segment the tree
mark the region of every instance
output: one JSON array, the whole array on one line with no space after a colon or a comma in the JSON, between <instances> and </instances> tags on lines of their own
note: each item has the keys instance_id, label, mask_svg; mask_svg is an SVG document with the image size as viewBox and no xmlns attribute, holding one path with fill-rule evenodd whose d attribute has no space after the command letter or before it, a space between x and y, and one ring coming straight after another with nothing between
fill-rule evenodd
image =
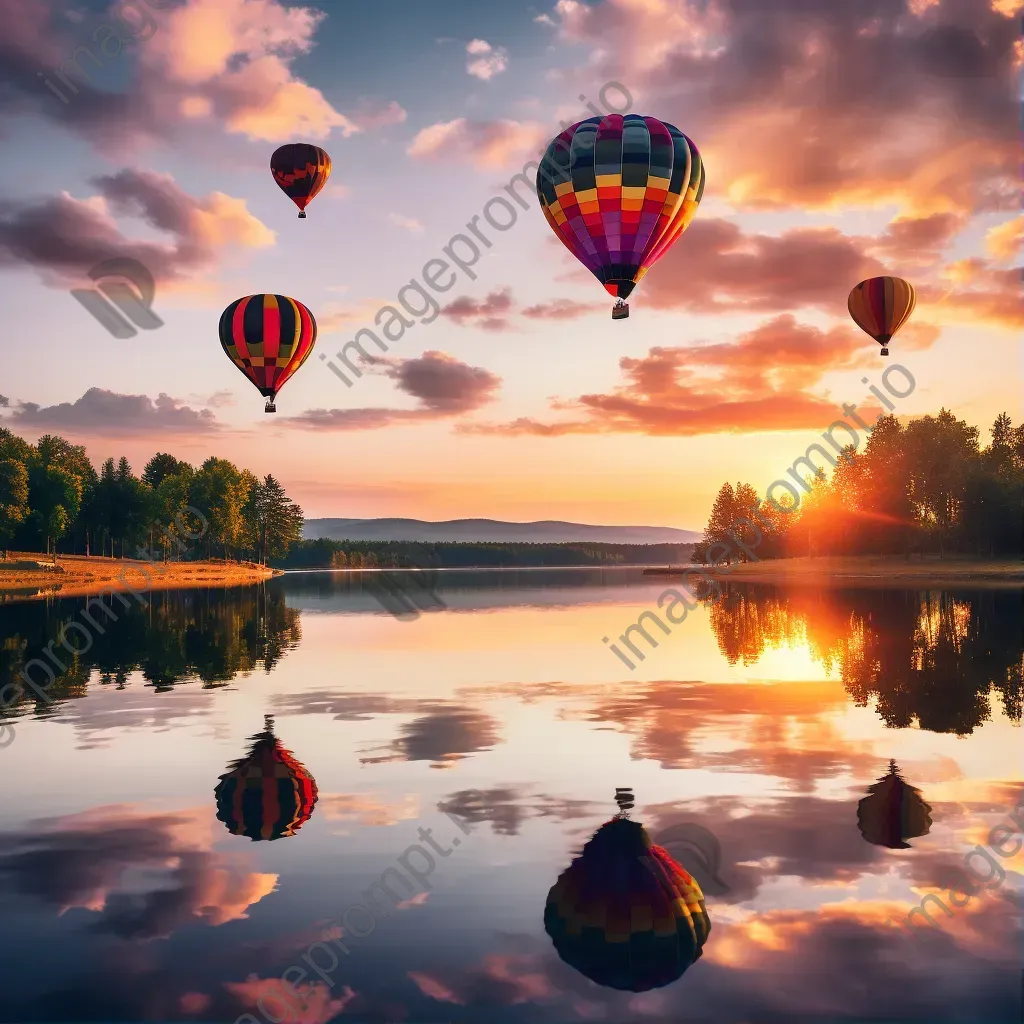
<instances>
[{"instance_id":1,"label":"tree","mask_svg":"<svg viewBox=\"0 0 1024 1024\"><path fill-rule=\"evenodd\" d=\"M0 462L0 544L5 552L17 528L29 515L28 497L29 493L27 469L23 463L13 458L2 458Z\"/></svg>"},{"instance_id":2,"label":"tree","mask_svg":"<svg viewBox=\"0 0 1024 1024\"><path fill-rule=\"evenodd\" d=\"M168 453L157 453L149 461L144 468L141 480L154 490L168 477L178 475L184 472L191 474L192 468L188 463L180 461Z\"/></svg>"},{"instance_id":3,"label":"tree","mask_svg":"<svg viewBox=\"0 0 1024 1024\"><path fill-rule=\"evenodd\" d=\"M141 544L151 520L151 492L149 487L133 475L126 457L121 457L115 475L115 492L120 508L121 530L121 553L124 558L126 547L132 553Z\"/></svg>"},{"instance_id":4,"label":"tree","mask_svg":"<svg viewBox=\"0 0 1024 1024\"><path fill-rule=\"evenodd\" d=\"M46 552L50 552L50 541L57 536L63 536L70 522L77 518L80 509L81 495L79 482L69 471L56 465L37 466L29 471L30 502L36 526L40 533L45 538ZM54 525L60 523L64 526L56 535L53 531Z\"/></svg>"},{"instance_id":5,"label":"tree","mask_svg":"<svg viewBox=\"0 0 1024 1024\"><path fill-rule=\"evenodd\" d=\"M967 482L978 456L978 429L958 419L944 407L936 417L926 416L911 422L906 429L907 471L908 493L919 519L938 541L940 555L944 553L960 520L966 494Z\"/></svg>"},{"instance_id":6,"label":"tree","mask_svg":"<svg viewBox=\"0 0 1024 1024\"><path fill-rule=\"evenodd\" d=\"M257 556L261 563L265 563L267 558L282 555L287 552L289 546L300 539L304 520L302 511L287 496L282 485L270 474L261 482L256 482L252 489L248 506L255 535Z\"/></svg>"},{"instance_id":7,"label":"tree","mask_svg":"<svg viewBox=\"0 0 1024 1024\"><path fill-rule=\"evenodd\" d=\"M53 557L56 562L56 549L57 541L67 533L70 522L68 514L63 506L58 504L52 507L49 512L46 523L47 540L49 549L49 540L53 540Z\"/></svg>"},{"instance_id":8,"label":"tree","mask_svg":"<svg viewBox=\"0 0 1024 1024\"><path fill-rule=\"evenodd\" d=\"M189 503L190 486L194 472L191 466L183 463L178 472L164 476L154 490L151 502L153 521L159 532L160 542L166 561L169 543L180 554L184 543L177 536Z\"/></svg>"},{"instance_id":9,"label":"tree","mask_svg":"<svg viewBox=\"0 0 1024 1024\"><path fill-rule=\"evenodd\" d=\"M207 535L208 554L214 542L220 545L226 558L229 549L237 546L244 538L243 508L249 496L246 482L239 470L230 461L211 456L193 476L190 489L190 501L206 518L209 525Z\"/></svg>"},{"instance_id":10,"label":"tree","mask_svg":"<svg viewBox=\"0 0 1024 1024\"><path fill-rule=\"evenodd\" d=\"M728 534L735 520L735 494L731 484L725 482L720 489L713 504L701 543L703 559L707 559L709 550L713 545L725 544L732 550L735 546Z\"/></svg>"}]
</instances>

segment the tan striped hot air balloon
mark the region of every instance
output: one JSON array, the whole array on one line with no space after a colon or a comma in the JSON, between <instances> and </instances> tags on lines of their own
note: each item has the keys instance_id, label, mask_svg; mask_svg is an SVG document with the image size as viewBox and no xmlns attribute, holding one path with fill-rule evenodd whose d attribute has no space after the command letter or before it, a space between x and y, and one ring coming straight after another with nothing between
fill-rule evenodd
<instances>
[{"instance_id":1,"label":"tan striped hot air balloon","mask_svg":"<svg viewBox=\"0 0 1024 1024\"><path fill-rule=\"evenodd\" d=\"M898 277L883 276L869 279L861 282L853 288L848 298L848 310L854 322L881 345L881 356L888 356L888 343L913 312L916 304L916 294L912 285Z\"/></svg>"}]
</instances>

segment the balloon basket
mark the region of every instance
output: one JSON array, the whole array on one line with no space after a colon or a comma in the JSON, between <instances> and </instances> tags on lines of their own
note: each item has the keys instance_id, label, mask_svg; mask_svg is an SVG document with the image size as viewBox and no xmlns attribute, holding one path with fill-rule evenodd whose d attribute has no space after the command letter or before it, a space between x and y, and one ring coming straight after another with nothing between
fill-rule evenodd
<instances>
[{"instance_id":1,"label":"balloon basket","mask_svg":"<svg viewBox=\"0 0 1024 1024\"><path fill-rule=\"evenodd\" d=\"M880 354L884 357L889 355L889 351L887 347L883 346L881 349L881 353Z\"/></svg>"},{"instance_id":2,"label":"balloon basket","mask_svg":"<svg viewBox=\"0 0 1024 1024\"><path fill-rule=\"evenodd\" d=\"M306 219L307 215L304 211L303 211L298 214L298 219Z\"/></svg>"},{"instance_id":3,"label":"balloon basket","mask_svg":"<svg viewBox=\"0 0 1024 1024\"><path fill-rule=\"evenodd\" d=\"M612 319L615 320L626 318L629 316L629 305L620 300L613 308L612 313Z\"/></svg>"},{"instance_id":4,"label":"balloon basket","mask_svg":"<svg viewBox=\"0 0 1024 1024\"><path fill-rule=\"evenodd\" d=\"M267 399L265 407L265 413L276 413L276 406L273 399Z\"/></svg>"}]
</instances>

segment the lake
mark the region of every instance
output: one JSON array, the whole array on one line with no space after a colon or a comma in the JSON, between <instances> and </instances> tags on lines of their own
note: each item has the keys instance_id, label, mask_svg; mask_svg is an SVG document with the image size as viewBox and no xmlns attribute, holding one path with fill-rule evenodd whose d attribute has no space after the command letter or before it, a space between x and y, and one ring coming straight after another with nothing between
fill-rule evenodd
<instances>
[{"instance_id":1,"label":"lake","mask_svg":"<svg viewBox=\"0 0 1024 1024\"><path fill-rule=\"evenodd\" d=\"M254 588L152 594L77 630L74 656L55 646L54 683L8 708L0 823L0 1018L4 1021L255 1021L540 1024L563 1022L1021 1021L1021 828L1023 824L1021 591L797 591L734 585L696 606L666 635L647 621L654 648L634 631L633 671L601 639L617 640L671 583L628 570L441 572L428 586L405 575L290 574ZM633 790L632 816L703 885L710 930L699 958L674 980L636 992L557 950L544 924L548 892L598 828L619 812L616 788ZM9 682L87 609L84 599L0 605L0 685ZM381 897L383 876L398 895Z\"/></svg>"}]
</instances>

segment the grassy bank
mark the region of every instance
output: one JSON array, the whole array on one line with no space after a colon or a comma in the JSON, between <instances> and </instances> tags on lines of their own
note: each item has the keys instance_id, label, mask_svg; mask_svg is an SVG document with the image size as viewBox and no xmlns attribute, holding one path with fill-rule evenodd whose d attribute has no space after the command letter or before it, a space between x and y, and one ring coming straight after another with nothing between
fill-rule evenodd
<instances>
[{"instance_id":1,"label":"grassy bank","mask_svg":"<svg viewBox=\"0 0 1024 1024\"><path fill-rule=\"evenodd\" d=\"M951 557L907 560L899 556L828 556L768 560L735 564L730 567L684 566L647 569L644 574L679 578L687 568L699 568L727 581L824 588L854 587L903 588L911 586L991 586L1024 587L1024 562L1017 560L998 560Z\"/></svg>"},{"instance_id":2,"label":"grassy bank","mask_svg":"<svg viewBox=\"0 0 1024 1024\"><path fill-rule=\"evenodd\" d=\"M278 574L277 570L252 563L216 561L156 562L95 556L58 556L55 563L45 554L9 551L7 561L0 560L0 596L9 600L95 594L102 590L149 590L200 587L227 587L255 583Z\"/></svg>"}]
</instances>

